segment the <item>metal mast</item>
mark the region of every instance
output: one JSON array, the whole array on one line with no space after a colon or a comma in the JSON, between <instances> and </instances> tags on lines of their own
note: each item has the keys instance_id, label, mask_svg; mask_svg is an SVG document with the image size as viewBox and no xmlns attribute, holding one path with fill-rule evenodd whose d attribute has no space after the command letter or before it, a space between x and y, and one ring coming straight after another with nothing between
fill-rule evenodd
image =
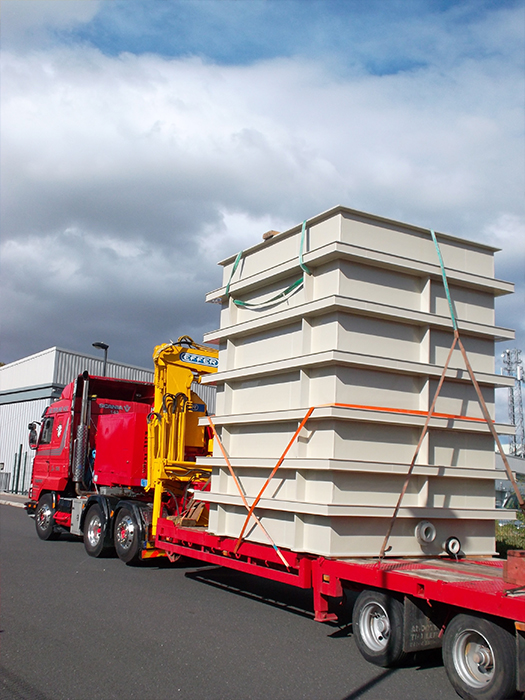
<instances>
[{"instance_id":1,"label":"metal mast","mask_svg":"<svg viewBox=\"0 0 525 700\"><path fill-rule=\"evenodd\" d=\"M522 393L522 385L524 380L523 373L523 366L521 356L521 350L515 348L513 349L507 349L502 355L505 374L514 378L514 387L509 387L508 394L508 412L510 421L516 428L515 434L511 439L509 454L520 457L525 457L525 434Z\"/></svg>"}]
</instances>

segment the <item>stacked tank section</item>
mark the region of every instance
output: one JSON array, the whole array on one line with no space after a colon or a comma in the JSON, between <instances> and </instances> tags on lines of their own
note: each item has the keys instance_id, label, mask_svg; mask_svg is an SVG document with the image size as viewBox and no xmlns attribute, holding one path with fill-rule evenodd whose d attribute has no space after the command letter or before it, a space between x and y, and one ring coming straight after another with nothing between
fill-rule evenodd
<instances>
[{"instance_id":1,"label":"stacked tank section","mask_svg":"<svg viewBox=\"0 0 525 700\"><path fill-rule=\"evenodd\" d=\"M310 407L316 407L254 511L277 546L328 556L376 556L379 552L453 340L452 326L436 250L429 231L344 208L337 207L308 221L303 234L299 225L245 251L233 275L235 256L223 261L223 287L209 294L208 300L223 299L219 330L206 334L205 342L219 342L219 373L208 379L217 385L217 411L213 421L250 505ZM448 537L458 537L466 555L491 555L494 551L494 481L496 477L494 444L460 353L456 349L390 538L390 555L438 555ZM490 412L494 418L494 388L508 381L494 372L495 340L513 338L513 332L494 326L494 296L512 292L512 284L494 279L494 248L437 233L459 324L460 334ZM211 485L209 530L219 535L238 536L248 513L219 448L215 443ZM244 536L253 541L268 542L252 517ZM431 523L425 539L417 525ZM510 428L497 426L500 434Z\"/></svg>"}]
</instances>

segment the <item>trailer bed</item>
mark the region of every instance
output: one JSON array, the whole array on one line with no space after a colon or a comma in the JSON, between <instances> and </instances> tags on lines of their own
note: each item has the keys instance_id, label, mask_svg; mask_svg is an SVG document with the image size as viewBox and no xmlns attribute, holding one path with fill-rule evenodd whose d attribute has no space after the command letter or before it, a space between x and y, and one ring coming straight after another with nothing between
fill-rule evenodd
<instances>
[{"instance_id":1,"label":"trailer bed","mask_svg":"<svg viewBox=\"0 0 525 700\"><path fill-rule=\"evenodd\" d=\"M289 567L284 566L278 552L272 546L243 541L235 553L237 541L233 538L214 535L203 528L186 528L178 526L170 519L162 518L158 520L156 546L170 555L183 555L303 588L313 588L315 617L319 621L333 621L337 616L329 612L328 600L342 596L343 588L363 589L373 588L413 597L429 604L438 603L474 612L508 619L518 623L525 629L525 586L506 583L503 576L504 562L496 559L456 560L449 558L385 558L381 561L369 558L327 558L280 549Z\"/></svg>"}]
</instances>

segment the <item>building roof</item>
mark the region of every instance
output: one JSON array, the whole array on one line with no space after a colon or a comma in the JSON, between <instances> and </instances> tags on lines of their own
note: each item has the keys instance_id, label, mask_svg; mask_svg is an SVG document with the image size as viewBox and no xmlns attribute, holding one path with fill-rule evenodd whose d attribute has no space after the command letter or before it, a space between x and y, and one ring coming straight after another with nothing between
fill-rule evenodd
<instances>
[{"instance_id":1,"label":"building roof","mask_svg":"<svg viewBox=\"0 0 525 700\"><path fill-rule=\"evenodd\" d=\"M40 395L42 389L61 388L70 382L85 370L94 375L101 375L103 371L103 357L98 357L56 347L52 347L37 353L20 359L0 367L0 396L9 402L16 400L28 400ZM124 363L119 363L108 360L106 374L110 377L142 381L153 381L153 369L143 368ZM15 398L16 393L19 397Z\"/></svg>"}]
</instances>

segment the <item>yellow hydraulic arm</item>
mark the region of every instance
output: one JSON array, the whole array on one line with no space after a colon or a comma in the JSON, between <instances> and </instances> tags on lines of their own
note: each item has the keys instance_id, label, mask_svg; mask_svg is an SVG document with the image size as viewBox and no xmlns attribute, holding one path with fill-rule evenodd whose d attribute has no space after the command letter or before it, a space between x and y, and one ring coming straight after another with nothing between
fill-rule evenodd
<instances>
[{"instance_id":1,"label":"yellow hydraulic arm","mask_svg":"<svg viewBox=\"0 0 525 700\"><path fill-rule=\"evenodd\" d=\"M218 350L198 344L187 336L181 336L177 342L156 346L153 356L155 372L154 379L154 408L148 419L148 474L146 490L154 489L154 498L152 522L152 537L156 535L157 521L161 514L163 491L180 495L189 482L207 480L211 469L195 464L195 457L208 455L211 451L206 428L199 426L199 418L207 414L207 406L191 388L192 382L199 382L202 375L216 372L218 367Z\"/></svg>"}]
</instances>

